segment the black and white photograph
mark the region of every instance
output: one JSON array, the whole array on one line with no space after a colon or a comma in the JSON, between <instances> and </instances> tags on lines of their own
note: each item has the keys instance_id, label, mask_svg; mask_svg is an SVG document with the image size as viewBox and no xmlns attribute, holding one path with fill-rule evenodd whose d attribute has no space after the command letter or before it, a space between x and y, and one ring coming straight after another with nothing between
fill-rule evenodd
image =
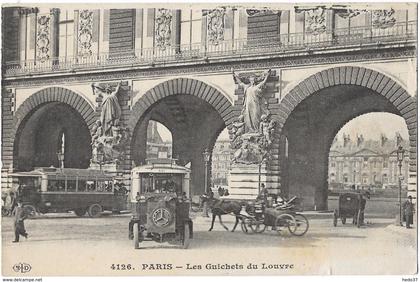
<instances>
[{"instance_id":1,"label":"black and white photograph","mask_svg":"<svg viewBox=\"0 0 420 282\"><path fill-rule=\"evenodd\" d=\"M45 277L136 276L207 276L398 275L411 280L418 272L417 138L418 2L382 3L378 2L236 3L22 3L2 4L1 166L1 272L3 278Z\"/></svg>"}]
</instances>

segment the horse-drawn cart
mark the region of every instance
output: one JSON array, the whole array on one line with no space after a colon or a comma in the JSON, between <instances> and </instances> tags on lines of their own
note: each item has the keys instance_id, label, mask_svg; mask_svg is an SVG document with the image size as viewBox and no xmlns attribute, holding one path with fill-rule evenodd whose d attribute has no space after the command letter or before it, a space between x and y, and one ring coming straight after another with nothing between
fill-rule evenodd
<instances>
[{"instance_id":1,"label":"horse-drawn cart","mask_svg":"<svg viewBox=\"0 0 420 282\"><path fill-rule=\"evenodd\" d=\"M309 223L306 217L295 210L295 205L296 197L294 197L287 202L273 207L265 207L264 202L257 202L253 205L249 205L246 211L247 211L248 215L242 214L241 228L244 233L248 234L257 233L261 233L265 231L267 227L271 227L279 233L284 232L282 231L287 230L292 234L296 236L303 236L308 231Z\"/></svg>"},{"instance_id":2,"label":"horse-drawn cart","mask_svg":"<svg viewBox=\"0 0 420 282\"><path fill-rule=\"evenodd\" d=\"M353 223L359 227L363 224L364 218L364 211L366 203L366 199L364 199L364 194L357 192L346 192L348 193L343 193L339 195L338 204L338 209L334 209L333 220L333 224L336 228L338 219L341 219L342 225L346 224L346 218L352 218ZM369 197L368 193L367 195L368 199Z\"/></svg>"}]
</instances>

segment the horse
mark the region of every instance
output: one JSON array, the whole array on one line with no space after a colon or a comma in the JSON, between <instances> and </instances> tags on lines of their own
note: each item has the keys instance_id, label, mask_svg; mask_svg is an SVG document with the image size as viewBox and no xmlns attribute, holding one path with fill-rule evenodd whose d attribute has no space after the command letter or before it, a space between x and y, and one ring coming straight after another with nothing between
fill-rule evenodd
<instances>
[{"instance_id":1,"label":"horse","mask_svg":"<svg viewBox=\"0 0 420 282\"><path fill-rule=\"evenodd\" d=\"M212 231L214 224L216 216L218 216L220 224L224 227L225 230L229 231L228 227L223 224L221 217L223 215L229 214L233 214L236 220L233 228L230 232L234 232L239 222L239 220L243 220L240 214L242 207L248 205L244 202L236 201L233 200L217 199L212 196L202 195L200 198L200 205L202 206L204 202L208 202L210 208L212 213L212 221L210 229L207 231Z\"/></svg>"}]
</instances>

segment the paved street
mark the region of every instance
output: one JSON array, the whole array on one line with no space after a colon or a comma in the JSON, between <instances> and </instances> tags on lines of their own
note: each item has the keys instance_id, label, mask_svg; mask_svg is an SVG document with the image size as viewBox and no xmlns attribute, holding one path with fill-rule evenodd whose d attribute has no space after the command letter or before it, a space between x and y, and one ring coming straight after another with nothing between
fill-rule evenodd
<instances>
[{"instance_id":1,"label":"paved street","mask_svg":"<svg viewBox=\"0 0 420 282\"><path fill-rule=\"evenodd\" d=\"M317 273L330 274L407 274L415 272L416 258L415 229L408 230L390 225L393 221L389 219L367 217L370 222L367 226L359 229L349 224L333 227L331 217L327 214L309 215L310 227L308 233L303 237L280 236L274 231L267 231L262 234L252 235L245 235L238 226L236 233L226 232L217 222L212 232L207 231L210 225L210 219L194 216L194 238L188 250L179 249L167 244L161 245L152 242L142 243L148 249L134 250L132 242L127 239L128 215L111 215L98 218L79 218L71 214L49 214L33 220L27 220L26 226L30 236L28 240L23 239L20 244L12 244L13 237L12 218L3 218L2 228L3 252L3 275L16 275L12 270L12 266L19 262L31 264L33 270L26 274L31 276L44 275L57 275L61 273L114 275L159 274L149 269L155 267L149 263L173 264L172 268L159 273L174 274L179 273L190 275L201 273L211 274L222 273L205 268L220 267L216 263L241 264L244 269L228 270L234 274L245 274L251 271L255 274L290 274ZM131 264L134 269L128 270L111 270L112 264ZM258 263L258 270L246 270L248 263ZM233 227L233 218L228 216L224 219L229 227ZM203 269L193 269L192 263L197 265Z\"/></svg>"}]
</instances>

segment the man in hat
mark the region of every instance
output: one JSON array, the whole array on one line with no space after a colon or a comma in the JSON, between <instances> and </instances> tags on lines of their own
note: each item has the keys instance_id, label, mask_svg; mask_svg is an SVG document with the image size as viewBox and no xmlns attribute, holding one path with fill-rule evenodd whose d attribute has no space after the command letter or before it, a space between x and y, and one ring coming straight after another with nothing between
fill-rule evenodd
<instances>
[{"instance_id":1,"label":"man in hat","mask_svg":"<svg viewBox=\"0 0 420 282\"><path fill-rule=\"evenodd\" d=\"M23 207L22 202L23 201L19 200L15 212L15 219L14 226L15 236L15 240L12 242L15 243L19 242L19 239L20 235L24 236L27 240L28 235L25 229L24 222L24 221L27 217L27 216Z\"/></svg>"},{"instance_id":2,"label":"man in hat","mask_svg":"<svg viewBox=\"0 0 420 282\"><path fill-rule=\"evenodd\" d=\"M414 205L412 201L412 196L408 196L408 199L404 202L403 207L406 224L406 228L411 228L411 226L409 225L413 224Z\"/></svg>"}]
</instances>

